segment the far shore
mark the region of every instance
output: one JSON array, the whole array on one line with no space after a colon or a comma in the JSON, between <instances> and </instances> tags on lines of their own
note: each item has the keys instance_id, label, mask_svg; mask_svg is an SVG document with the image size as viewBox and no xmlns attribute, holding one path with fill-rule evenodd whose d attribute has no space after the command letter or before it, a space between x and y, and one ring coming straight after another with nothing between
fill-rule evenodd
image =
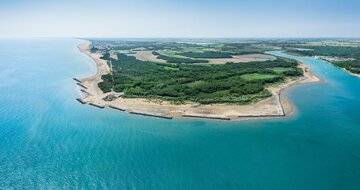
<instances>
[{"instance_id":1,"label":"far shore","mask_svg":"<svg viewBox=\"0 0 360 190\"><path fill-rule=\"evenodd\" d=\"M88 103L100 108L108 107L122 111L126 111L130 113L148 116L160 117L168 119L175 117L184 117L227 120L235 120L257 118L266 118L283 117L291 115L294 111L294 107L284 94L283 90L295 85L301 84L312 83L321 81L322 80L311 73L311 70L302 63L300 65L304 70L304 76L277 86L267 88L272 94L272 96L253 104L241 105L221 104L203 105L195 103L188 103L180 105L175 105L165 101L144 99L140 98L118 98L112 101L106 101L102 99L110 93L103 93L97 84L102 81L101 76L109 73L110 69L106 61L99 58L102 56L97 53L91 53L88 48L92 43L88 41L78 45L79 50L94 60L97 66L97 72L94 76L78 79L81 83L79 85L82 90L83 98L81 99L84 103Z\"/></svg>"},{"instance_id":2,"label":"far shore","mask_svg":"<svg viewBox=\"0 0 360 190\"><path fill-rule=\"evenodd\" d=\"M305 57L318 59L326 62L330 64L334 65L334 66L339 68L351 75L354 76L359 77L360 79L360 74L353 73L345 68L344 68L337 66L334 64L326 60L319 58L317 58L313 56L304 56L294 53L289 53L290 55L299 56Z\"/></svg>"},{"instance_id":3,"label":"far shore","mask_svg":"<svg viewBox=\"0 0 360 190\"><path fill-rule=\"evenodd\" d=\"M320 58L320 60L322 60L335 66L336 67L340 68L344 71L353 76L359 77L360 79L360 74L353 73L345 68L340 67L326 60ZM314 58L313 56L312 58Z\"/></svg>"}]
</instances>

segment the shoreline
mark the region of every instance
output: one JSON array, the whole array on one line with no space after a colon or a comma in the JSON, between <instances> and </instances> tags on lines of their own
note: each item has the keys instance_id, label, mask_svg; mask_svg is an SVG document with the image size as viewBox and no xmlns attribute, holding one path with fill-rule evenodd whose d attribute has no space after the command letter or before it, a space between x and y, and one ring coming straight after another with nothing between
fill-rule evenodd
<instances>
[{"instance_id":1,"label":"shoreline","mask_svg":"<svg viewBox=\"0 0 360 190\"><path fill-rule=\"evenodd\" d=\"M95 75L80 79L73 78L82 82L78 85L82 88L81 92L83 97L81 100L87 104L100 108L110 107L117 110L139 115L150 116L169 119L170 118L195 118L206 119L229 120L260 119L285 117L294 113L295 108L291 101L284 95L283 91L293 86L301 84L313 83L322 81L320 78L313 75L310 69L300 62L300 66L304 71L304 76L298 78L276 86L269 87L268 89L272 94L272 96L256 103L243 105L219 104L202 105L195 103L190 103L179 105L174 105L168 102L159 100L152 100L141 98L119 98L112 101L106 101L102 99L110 93L103 93L100 89L97 84L102 81L101 76L109 73L110 69L106 61L99 58L103 55L96 53L90 53L89 48L91 42L87 41L78 45L78 49L92 59L96 63L97 71Z\"/></svg>"},{"instance_id":2,"label":"shoreline","mask_svg":"<svg viewBox=\"0 0 360 190\"><path fill-rule=\"evenodd\" d=\"M353 73L345 68L340 68L349 74L353 76L358 77L360 78L360 74L357 74Z\"/></svg>"},{"instance_id":3,"label":"shoreline","mask_svg":"<svg viewBox=\"0 0 360 190\"><path fill-rule=\"evenodd\" d=\"M353 73L345 68L338 66L328 61L323 59L318 59L324 61L325 61L325 62L330 64L341 69L350 75L357 77L359 77L360 79L360 74Z\"/></svg>"},{"instance_id":4,"label":"shoreline","mask_svg":"<svg viewBox=\"0 0 360 190\"><path fill-rule=\"evenodd\" d=\"M341 69L347 73L353 76L358 77L360 78L360 74L353 73L345 68L338 66L331 62L321 58L316 58L316 56L303 56L301 57L309 58L313 58L324 61L327 63L332 65ZM300 56L302 55L291 54L290 55L296 56Z\"/></svg>"},{"instance_id":5,"label":"shoreline","mask_svg":"<svg viewBox=\"0 0 360 190\"><path fill-rule=\"evenodd\" d=\"M345 68L338 66L331 62L321 58L315 58L323 61L325 61L325 62L330 64L341 69L347 73L353 76L358 77L360 78L360 74L353 73ZM312 57L310 58L314 58L316 57Z\"/></svg>"}]
</instances>

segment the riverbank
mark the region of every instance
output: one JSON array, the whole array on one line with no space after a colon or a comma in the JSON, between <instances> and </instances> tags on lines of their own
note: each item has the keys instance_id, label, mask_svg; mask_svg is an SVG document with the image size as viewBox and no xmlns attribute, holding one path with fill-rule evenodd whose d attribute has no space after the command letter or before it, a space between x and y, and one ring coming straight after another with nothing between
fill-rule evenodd
<instances>
[{"instance_id":1,"label":"riverbank","mask_svg":"<svg viewBox=\"0 0 360 190\"><path fill-rule=\"evenodd\" d=\"M360 74L357 74L353 73L350 71L344 68L340 68L349 74L353 76L359 77L360 79Z\"/></svg>"},{"instance_id":2,"label":"riverbank","mask_svg":"<svg viewBox=\"0 0 360 190\"><path fill-rule=\"evenodd\" d=\"M339 66L331 62L330 60L326 59L323 58L318 56L314 56L313 58L319 59L324 61L337 67L342 69L344 71L353 76L360 77L360 74L357 74L350 71L345 68Z\"/></svg>"},{"instance_id":3,"label":"riverbank","mask_svg":"<svg viewBox=\"0 0 360 190\"><path fill-rule=\"evenodd\" d=\"M314 58L320 60L322 60L329 64L333 65L341 69L349 74L353 76L359 77L360 79L360 74L353 73L345 68L338 66L330 61L330 60L322 58L321 56L304 56L300 54L288 52L286 52L287 54L297 56L309 58Z\"/></svg>"},{"instance_id":4,"label":"riverbank","mask_svg":"<svg viewBox=\"0 0 360 190\"><path fill-rule=\"evenodd\" d=\"M181 105L175 105L165 101L143 99L139 98L133 99L118 98L112 101L106 101L102 99L110 93L103 93L99 88L97 84L102 81L101 76L109 73L110 69L105 60L100 59L101 55L97 53L91 53L89 50L90 42L80 43L78 47L81 52L87 55L96 62L97 68L97 73L93 76L81 79L81 85L87 88L82 90L83 94L82 101L101 108L110 106L119 110L143 115L168 118L177 117L187 117L198 118L215 119L232 120L254 118L283 117L291 114L294 109L291 103L287 99L282 92L291 86L295 85L315 82L319 82L321 80L312 74L309 68L307 68L302 62L300 65L305 71L304 76L293 80L290 80L283 84L267 88L272 93L271 97L256 103L247 105L234 105L224 104L202 105L194 103L189 103Z\"/></svg>"}]
</instances>

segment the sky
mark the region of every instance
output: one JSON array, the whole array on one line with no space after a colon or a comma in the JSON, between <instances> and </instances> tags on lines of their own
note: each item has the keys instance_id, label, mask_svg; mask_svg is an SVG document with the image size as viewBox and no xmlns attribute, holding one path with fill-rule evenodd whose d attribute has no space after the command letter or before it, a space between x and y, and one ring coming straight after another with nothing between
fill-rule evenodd
<instances>
[{"instance_id":1,"label":"sky","mask_svg":"<svg viewBox=\"0 0 360 190\"><path fill-rule=\"evenodd\" d=\"M0 0L0 38L15 37L87 37L150 38L165 38L170 37L193 38L199 37L206 38L295 38L318 37L360 37L360 0L171 0L97 0Z\"/></svg>"}]
</instances>

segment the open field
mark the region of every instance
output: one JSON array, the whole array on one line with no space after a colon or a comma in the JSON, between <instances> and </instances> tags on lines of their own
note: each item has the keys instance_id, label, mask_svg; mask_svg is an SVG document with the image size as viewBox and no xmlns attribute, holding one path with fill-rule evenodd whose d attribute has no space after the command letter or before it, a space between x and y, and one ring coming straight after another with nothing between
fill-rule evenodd
<instances>
[{"instance_id":1,"label":"open field","mask_svg":"<svg viewBox=\"0 0 360 190\"><path fill-rule=\"evenodd\" d=\"M249 54L245 55L236 55L231 58L217 58L207 59L201 58L201 60L206 60L210 61L207 63L212 64L225 64L229 62L238 63L242 63L258 61L265 61L272 60L276 59L276 57L271 55L263 54ZM152 54L152 51L136 51L135 54L126 54L128 55L135 56L137 60L144 61L148 61L160 63L166 63L166 60L162 59L160 59L156 56ZM183 56L172 54L167 53L166 55L178 58L182 58L189 59L197 60L198 59L190 58Z\"/></svg>"},{"instance_id":2,"label":"open field","mask_svg":"<svg viewBox=\"0 0 360 190\"><path fill-rule=\"evenodd\" d=\"M272 74L271 74L247 74L240 76L246 80L257 80L268 79L272 79L280 76Z\"/></svg>"},{"instance_id":3,"label":"open field","mask_svg":"<svg viewBox=\"0 0 360 190\"><path fill-rule=\"evenodd\" d=\"M148 61L162 63L166 63L166 61L162 59L158 59L157 56L153 55L152 51L135 51L135 54L127 54L129 55L137 57L135 58L141 61Z\"/></svg>"},{"instance_id":4,"label":"open field","mask_svg":"<svg viewBox=\"0 0 360 190\"><path fill-rule=\"evenodd\" d=\"M264 61L275 60L276 58L275 56L264 54L248 54L244 55L236 55L232 57L234 58L227 58L211 59L207 59L213 64L225 64L229 62L238 63L254 62L259 61Z\"/></svg>"}]
</instances>

